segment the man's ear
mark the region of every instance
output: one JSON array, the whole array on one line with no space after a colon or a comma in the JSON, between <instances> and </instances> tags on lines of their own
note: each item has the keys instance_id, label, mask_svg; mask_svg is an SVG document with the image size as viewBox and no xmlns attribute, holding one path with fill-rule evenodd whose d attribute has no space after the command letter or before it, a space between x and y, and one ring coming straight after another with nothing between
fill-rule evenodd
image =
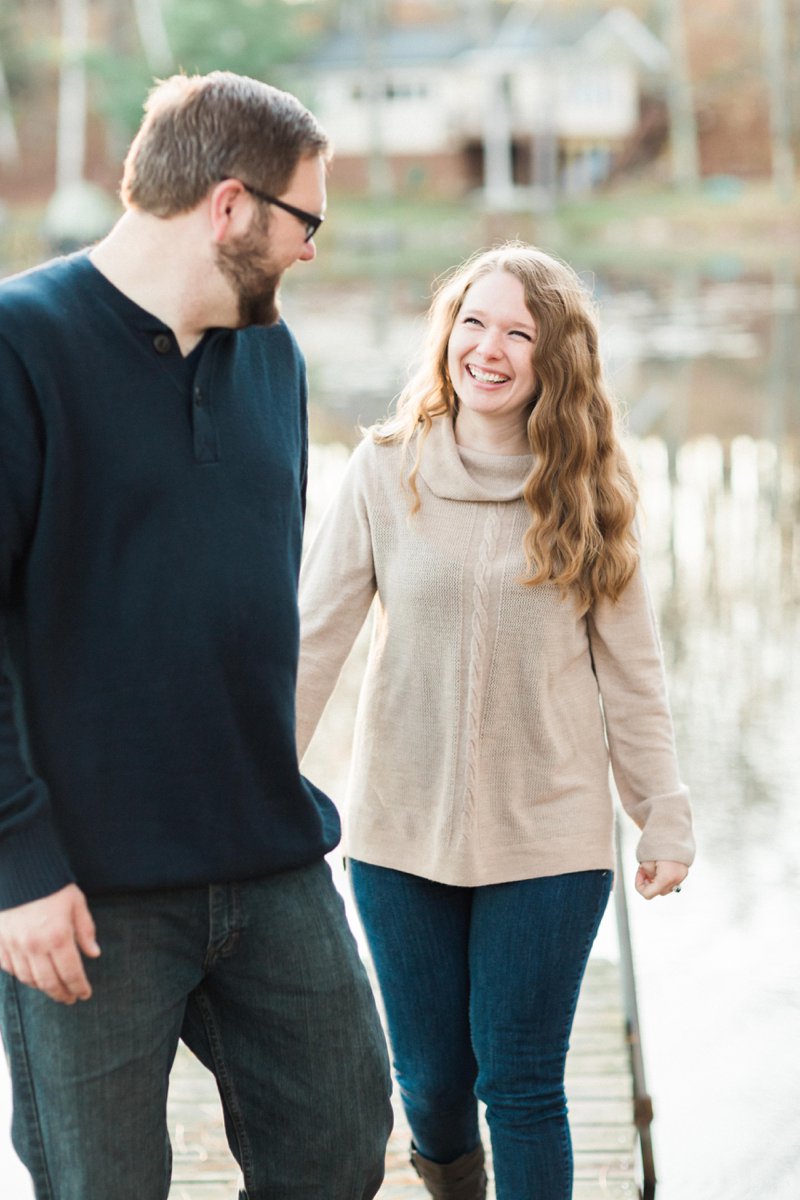
<instances>
[{"instance_id":1,"label":"man's ear","mask_svg":"<svg viewBox=\"0 0 800 1200\"><path fill-rule=\"evenodd\" d=\"M246 193L241 183L233 178L217 183L208 195L209 217L214 242L219 243L225 240L232 230L244 229L245 217Z\"/></svg>"}]
</instances>

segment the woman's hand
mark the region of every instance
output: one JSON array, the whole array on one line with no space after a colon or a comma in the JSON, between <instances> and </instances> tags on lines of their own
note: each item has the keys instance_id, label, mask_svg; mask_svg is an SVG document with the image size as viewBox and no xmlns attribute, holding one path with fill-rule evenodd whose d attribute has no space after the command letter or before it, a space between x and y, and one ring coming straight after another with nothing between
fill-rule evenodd
<instances>
[{"instance_id":1,"label":"woman's hand","mask_svg":"<svg viewBox=\"0 0 800 1200\"><path fill-rule=\"evenodd\" d=\"M657 896L667 896L678 889L688 873L687 865L677 862L664 860L660 861L643 862L639 866L636 877L635 884L636 890L646 899L651 899Z\"/></svg>"}]
</instances>

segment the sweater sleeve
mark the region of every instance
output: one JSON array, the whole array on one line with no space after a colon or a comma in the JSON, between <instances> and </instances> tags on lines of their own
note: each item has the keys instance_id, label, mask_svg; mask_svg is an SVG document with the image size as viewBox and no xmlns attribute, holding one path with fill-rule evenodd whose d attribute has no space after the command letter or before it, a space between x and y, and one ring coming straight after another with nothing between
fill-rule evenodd
<instances>
[{"instance_id":1,"label":"sweater sleeve","mask_svg":"<svg viewBox=\"0 0 800 1200\"><path fill-rule=\"evenodd\" d=\"M617 603L603 599L587 617L594 666L601 694L613 774L623 806L642 832L637 849L638 861L669 860L691 865L695 851L688 791L680 780L661 648L654 611L641 563Z\"/></svg>"},{"instance_id":2,"label":"sweater sleeve","mask_svg":"<svg viewBox=\"0 0 800 1200\"><path fill-rule=\"evenodd\" d=\"M17 703L16 689L8 673L7 640L8 618L25 556L35 524L43 460L42 424L30 378L15 352L0 337L0 909L12 907L57 891L73 879L52 821L48 792L45 782L31 774L25 763L16 717Z\"/></svg>"},{"instance_id":3,"label":"sweater sleeve","mask_svg":"<svg viewBox=\"0 0 800 1200\"><path fill-rule=\"evenodd\" d=\"M344 663L365 620L376 591L376 580L366 482L365 460L374 447L368 438L359 446L351 457L341 484L310 545L301 567L300 586L301 643L297 690L297 756L302 759L335 686Z\"/></svg>"}]
</instances>

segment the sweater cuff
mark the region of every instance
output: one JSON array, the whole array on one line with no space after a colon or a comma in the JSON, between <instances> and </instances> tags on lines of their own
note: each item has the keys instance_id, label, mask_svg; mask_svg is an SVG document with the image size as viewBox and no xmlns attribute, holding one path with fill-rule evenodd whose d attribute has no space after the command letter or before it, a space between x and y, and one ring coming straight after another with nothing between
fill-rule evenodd
<instances>
[{"instance_id":1,"label":"sweater cuff","mask_svg":"<svg viewBox=\"0 0 800 1200\"><path fill-rule=\"evenodd\" d=\"M636 852L638 862L659 861L680 862L688 867L692 866L695 856L695 842L688 813L680 823L683 827L676 830L674 822L669 830L657 830L647 826L639 841Z\"/></svg>"},{"instance_id":2,"label":"sweater cuff","mask_svg":"<svg viewBox=\"0 0 800 1200\"><path fill-rule=\"evenodd\" d=\"M63 848L48 816L43 816L5 834L0 841L0 910L18 906L54 893L76 880L67 863Z\"/></svg>"}]
</instances>

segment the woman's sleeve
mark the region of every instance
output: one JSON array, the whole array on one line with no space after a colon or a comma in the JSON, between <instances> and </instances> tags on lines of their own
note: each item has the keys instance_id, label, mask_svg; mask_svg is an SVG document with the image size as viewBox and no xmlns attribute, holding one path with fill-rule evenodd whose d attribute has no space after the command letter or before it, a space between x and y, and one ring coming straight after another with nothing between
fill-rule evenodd
<instances>
[{"instance_id":1,"label":"woman's sleeve","mask_svg":"<svg viewBox=\"0 0 800 1200\"><path fill-rule=\"evenodd\" d=\"M601 696L613 774L623 806L642 832L636 852L639 862L665 860L691 864L695 851L688 791L680 778L660 640L654 611L641 563L617 603L603 598L587 616L593 663Z\"/></svg>"},{"instance_id":2,"label":"woman's sleeve","mask_svg":"<svg viewBox=\"0 0 800 1200\"><path fill-rule=\"evenodd\" d=\"M301 641L296 702L298 758L302 759L333 690L345 661L365 620L376 591L376 582L370 519L369 484L369 461L374 455L375 446L368 437L353 453L340 486L309 546L301 567L300 592Z\"/></svg>"}]
</instances>

